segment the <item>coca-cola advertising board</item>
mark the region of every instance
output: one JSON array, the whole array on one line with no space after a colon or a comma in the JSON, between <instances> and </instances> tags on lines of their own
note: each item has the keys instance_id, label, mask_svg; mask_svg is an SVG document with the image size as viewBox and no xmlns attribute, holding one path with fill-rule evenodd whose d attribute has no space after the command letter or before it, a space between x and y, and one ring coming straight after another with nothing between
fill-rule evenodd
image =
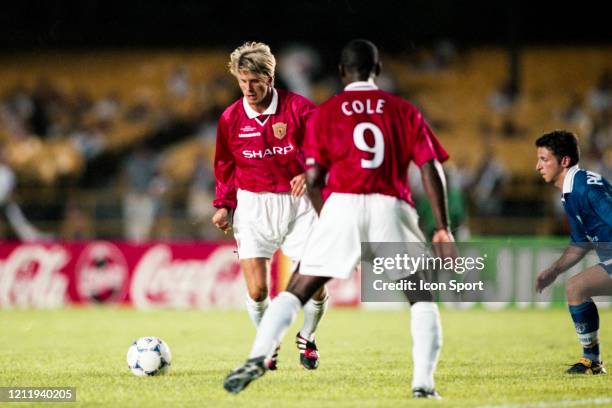
<instances>
[{"instance_id":1,"label":"coca-cola advertising board","mask_svg":"<svg viewBox=\"0 0 612 408\"><path fill-rule=\"evenodd\" d=\"M235 245L231 242L157 243L135 244L123 242L99 241L67 243L36 243L28 244L0 242L0 308L54 308L68 304L107 303L130 304L138 308L244 308L246 289L239 266ZM359 305L359 278L332 284L330 290L334 304ZM271 290L274 295L278 291L278 282L285 282L289 272L285 266L286 262L273 262Z\"/></svg>"}]
</instances>

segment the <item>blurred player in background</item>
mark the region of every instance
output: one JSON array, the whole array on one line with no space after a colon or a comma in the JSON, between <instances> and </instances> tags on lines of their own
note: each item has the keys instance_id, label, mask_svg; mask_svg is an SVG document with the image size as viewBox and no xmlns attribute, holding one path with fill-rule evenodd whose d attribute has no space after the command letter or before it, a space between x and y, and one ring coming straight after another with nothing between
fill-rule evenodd
<instances>
[{"instance_id":1,"label":"blurred player in background","mask_svg":"<svg viewBox=\"0 0 612 408\"><path fill-rule=\"evenodd\" d=\"M572 132L558 130L543 135L535 141L538 159L536 169L547 183L553 183L562 193L561 199L571 227L571 242L562 255L553 265L539 274L536 281L536 290L540 292L555 281L558 276L578 263L591 249L595 249L601 262L569 278L566 284L566 293L570 313L583 348L583 357L566 371L571 374L605 374L606 370L600 356L599 339L599 317L597 308L592 299L593 296L612 295L612 187L608 181L598 174L578 168L579 152L577 138Z\"/></svg>"},{"instance_id":2,"label":"blurred player in background","mask_svg":"<svg viewBox=\"0 0 612 408\"><path fill-rule=\"evenodd\" d=\"M306 193L304 160L300 148L303 142L307 122L311 117L316 105L295 93L274 89L275 57L265 43L246 42L230 55L229 70L236 77L243 96L224 111L218 125L214 165L216 181L216 197L213 204L217 209L212 219L215 226L223 231L233 229L238 248L238 254L248 290L246 306L251 319L257 327L269 303L268 286L269 265L271 257L279 249L295 263L299 261L305 243L317 215ZM304 308L304 325L296 336L296 343L300 351L300 362L306 369L317 369L319 357L314 337L315 330L327 307L326 289L322 286ZM277 350L267 362L267 369L276 369Z\"/></svg>"},{"instance_id":3,"label":"blurred player in background","mask_svg":"<svg viewBox=\"0 0 612 408\"><path fill-rule=\"evenodd\" d=\"M413 205L408 182L408 166L412 160L421 168L423 182L434 212L437 226L432 238L433 243L451 243L439 246L441 256L454 256L455 249L449 228L444 175L440 162L449 157L418 110L411 104L378 88L374 81L381 69L376 46L367 40L352 40L342 51L339 69L345 89L319 107L312 125L307 134L304 149L308 166L308 193L320 216L307 242L298 272L293 274L286 291L273 300L259 327L250 356L245 364L228 375L224 384L227 391L237 393L265 372L265 358L272 353L302 306L331 278L348 278L359 262L361 255L361 242L424 242L425 238L418 226L418 217ZM434 387L434 374L442 342L442 335L438 309L429 291L416 298L410 298L414 366L412 390L414 398L440 398Z\"/></svg>"}]
</instances>

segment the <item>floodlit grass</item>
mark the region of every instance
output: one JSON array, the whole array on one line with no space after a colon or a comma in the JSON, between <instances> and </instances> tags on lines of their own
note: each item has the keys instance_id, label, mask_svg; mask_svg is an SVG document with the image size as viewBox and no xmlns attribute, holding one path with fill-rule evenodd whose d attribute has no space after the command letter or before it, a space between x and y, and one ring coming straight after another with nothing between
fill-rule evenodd
<instances>
[{"instance_id":1,"label":"floodlit grass","mask_svg":"<svg viewBox=\"0 0 612 408\"><path fill-rule=\"evenodd\" d=\"M569 315L564 308L547 310L463 311L442 310L445 343L436 378L443 401L413 401L410 396L411 348L408 311L367 311L331 309L322 323L317 338L322 357L320 368L312 373L300 368L293 338L301 319L289 331L280 353L280 370L268 373L237 396L227 394L222 387L223 377L246 358L255 332L244 311L137 311L129 309L101 307L47 311L0 311L0 386L73 386L77 388L77 402L62 406L155 407L303 407L414 406L459 407L488 405L525 406L612 406L612 376L568 377L563 370L581 354ZM172 368L168 376L137 378L128 371L124 355L133 339L148 335L159 336L168 343L173 353ZM612 348L612 311L600 309L602 348L605 358ZM12 406L31 406L31 404L4 404ZM573 403L564 400L581 400Z\"/></svg>"}]
</instances>

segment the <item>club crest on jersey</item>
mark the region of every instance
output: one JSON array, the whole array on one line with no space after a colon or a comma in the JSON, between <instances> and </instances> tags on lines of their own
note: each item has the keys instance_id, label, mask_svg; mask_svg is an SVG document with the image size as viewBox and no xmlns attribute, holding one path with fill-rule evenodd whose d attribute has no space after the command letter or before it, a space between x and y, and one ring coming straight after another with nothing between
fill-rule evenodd
<instances>
[{"instance_id":1,"label":"club crest on jersey","mask_svg":"<svg viewBox=\"0 0 612 408\"><path fill-rule=\"evenodd\" d=\"M272 125L275 138L282 139L286 136L287 127L287 124L282 122L278 122Z\"/></svg>"}]
</instances>

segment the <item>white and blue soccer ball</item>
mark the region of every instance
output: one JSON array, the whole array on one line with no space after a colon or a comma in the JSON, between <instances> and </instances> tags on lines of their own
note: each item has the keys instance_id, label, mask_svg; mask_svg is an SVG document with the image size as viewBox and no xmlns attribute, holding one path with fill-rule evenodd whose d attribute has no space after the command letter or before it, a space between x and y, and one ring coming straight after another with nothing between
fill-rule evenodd
<instances>
[{"instance_id":1,"label":"white and blue soccer ball","mask_svg":"<svg viewBox=\"0 0 612 408\"><path fill-rule=\"evenodd\" d=\"M127 359L128 367L133 374L137 376L147 376L162 375L167 373L170 367L172 357L170 349L164 341L156 337L142 337L132 343L127 352Z\"/></svg>"}]
</instances>

